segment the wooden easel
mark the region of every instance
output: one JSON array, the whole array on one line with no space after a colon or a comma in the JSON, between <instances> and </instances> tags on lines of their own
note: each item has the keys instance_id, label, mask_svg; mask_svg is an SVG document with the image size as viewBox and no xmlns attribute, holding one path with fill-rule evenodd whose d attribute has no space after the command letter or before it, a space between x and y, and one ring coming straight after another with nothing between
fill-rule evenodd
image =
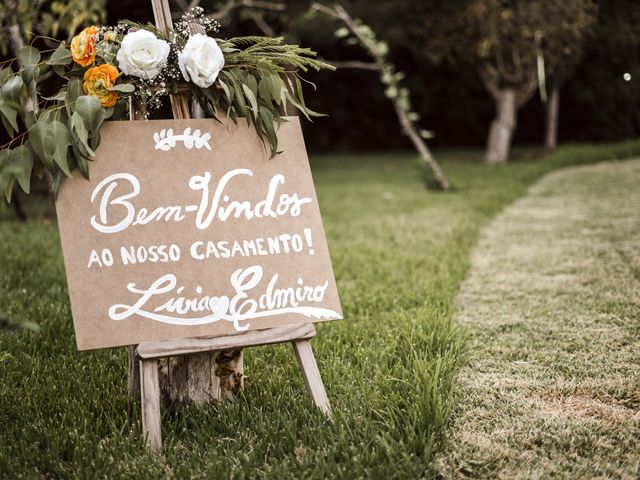
<instances>
[{"instance_id":1,"label":"wooden easel","mask_svg":"<svg viewBox=\"0 0 640 480\"><path fill-rule=\"evenodd\" d=\"M158 368L158 359L164 357L191 354L242 347L257 346L287 342L291 342L301 370L306 387L315 403L325 414L330 415L330 406L309 339L315 335L315 328L313 324L296 325L251 331L235 335L216 337L182 339L158 342L145 342L138 345L136 351L140 367L140 382L143 432L147 446L154 452L160 451L162 443L161 428L160 395Z\"/></svg>"},{"instance_id":2,"label":"wooden easel","mask_svg":"<svg viewBox=\"0 0 640 480\"><path fill-rule=\"evenodd\" d=\"M143 342L135 347L135 358L139 363L141 403L142 409L142 426L146 444L151 451L160 452L162 444L160 400L160 389L158 369L158 359L171 356L187 355L222 350L287 342L291 342L301 370L306 387L315 403L325 414L330 415L330 406L309 340L316 334L314 324L302 324L303 325L277 327L218 337L203 337L154 342ZM156 26L165 32L173 28L168 0L151 0ZM188 95L177 94L170 97L173 115L177 119L191 119ZM130 118L135 119L132 105ZM192 33L198 33L196 27Z\"/></svg>"}]
</instances>

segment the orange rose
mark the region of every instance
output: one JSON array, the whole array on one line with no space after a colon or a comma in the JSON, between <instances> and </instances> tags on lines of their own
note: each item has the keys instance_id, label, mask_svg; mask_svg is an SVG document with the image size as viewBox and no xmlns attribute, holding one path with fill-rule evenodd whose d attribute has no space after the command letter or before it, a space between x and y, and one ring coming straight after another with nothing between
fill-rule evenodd
<instances>
[{"instance_id":1,"label":"orange rose","mask_svg":"<svg viewBox=\"0 0 640 480\"><path fill-rule=\"evenodd\" d=\"M99 66L88 69L85 73L83 87L85 94L94 96L99 99L101 106L106 107L111 107L115 105L118 99L118 94L114 91L110 90L114 85L119 73L115 66L108 64L104 64Z\"/></svg>"},{"instance_id":2,"label":"orange rose","mask_svg":"<svg viewBox=\"0 0 640 480\"><path fill-rule=\"evenodd\" d=\"M98 27L91 26L86 28L72 39L70 47L71 49L71 54L74 61L83 67L87 66L94 62L96 55L95 45L98 31Z\"/></svg>"}]
</instances>

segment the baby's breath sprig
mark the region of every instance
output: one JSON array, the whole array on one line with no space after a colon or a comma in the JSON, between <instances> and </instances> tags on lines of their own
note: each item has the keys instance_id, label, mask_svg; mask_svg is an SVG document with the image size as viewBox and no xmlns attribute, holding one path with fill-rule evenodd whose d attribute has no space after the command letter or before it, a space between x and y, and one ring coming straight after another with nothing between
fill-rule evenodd
<instances>
[{"instance_id":1,"label":"baby's breath sprig","mask_svg":"<svg viewBox=\"0 0 640 480\"><path fill-rule=\"evenodd\" d=\"M202 26L206 33L218 33L220 29L220 24L215 20L208 18L204 15L204 8L197 6L190 9L182 15L180 19L174 25L172 43L179 49L181 49L189 38L191 32L190 25L196 24Z\"/></svg>"}]
</instances>

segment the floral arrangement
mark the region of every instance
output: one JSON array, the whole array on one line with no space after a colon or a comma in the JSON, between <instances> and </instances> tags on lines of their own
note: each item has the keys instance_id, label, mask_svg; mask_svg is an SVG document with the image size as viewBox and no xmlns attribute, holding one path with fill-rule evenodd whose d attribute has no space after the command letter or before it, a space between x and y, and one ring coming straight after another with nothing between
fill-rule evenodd
<instances>
[{"instance_id":1,"label":"floral arrangement","mask_svg":"<svg viewBox=\"0 0 640 480\"><path fill-rule=\"evenodd\" d=\"M301 74L309 71L334 68L314 58L315 52L298 46L285 44L282 39L256 36L223 39L207 36L218 32L220 24L205 17L201 8L197 7L183 15L171 32L162 32L152 25L122 21L116 26L102 27L90 26L74 37L69 45L60 43L45 60L41 51L31 45L22 49L18 58L0 70L0 119L11 140L0 148L0 191L9 201L15 182L28 194L32 173L42 177L47 171L51 176L55 195L62 180L77 168L85 177L89 177L89 163L94 157L100 141L100 127L104 121L129 119L129 109L134 108L138 118L149 118L150 113L159 108L167 95L187 89L209 117L247 120L274 156L277 152L276 130L289 103L308 118L321 115L306 107L302 91ZM46 97L39 90L42 78L54 75L61 85L59 91ZM15 73L11 64L17 62L20 68ZM190 34L195 28L206 33Z\"/></svg>"}]
</instances>

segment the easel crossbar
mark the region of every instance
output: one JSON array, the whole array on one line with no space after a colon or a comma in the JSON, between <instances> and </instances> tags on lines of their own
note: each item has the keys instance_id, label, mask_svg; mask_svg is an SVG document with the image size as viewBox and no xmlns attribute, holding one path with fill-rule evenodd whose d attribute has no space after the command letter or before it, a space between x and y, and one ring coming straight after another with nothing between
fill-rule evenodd
<instances>
[{"instance_id":1,"label":"easel crossbar","mask_svg":"<svg viewBox=\"0 0 640 480\"><path fill-rule=\"evenodd\" d=\"M219 337L201 337L152 342L143 342L138 345L136 351L138 357L142 359L151 359L171 356L186 355L211 351L272 344L312 338L315 334L315 328L313 324L303 324L301 325L276 327L262 330L256 330Z\"/></svg>"}]
</instances>

